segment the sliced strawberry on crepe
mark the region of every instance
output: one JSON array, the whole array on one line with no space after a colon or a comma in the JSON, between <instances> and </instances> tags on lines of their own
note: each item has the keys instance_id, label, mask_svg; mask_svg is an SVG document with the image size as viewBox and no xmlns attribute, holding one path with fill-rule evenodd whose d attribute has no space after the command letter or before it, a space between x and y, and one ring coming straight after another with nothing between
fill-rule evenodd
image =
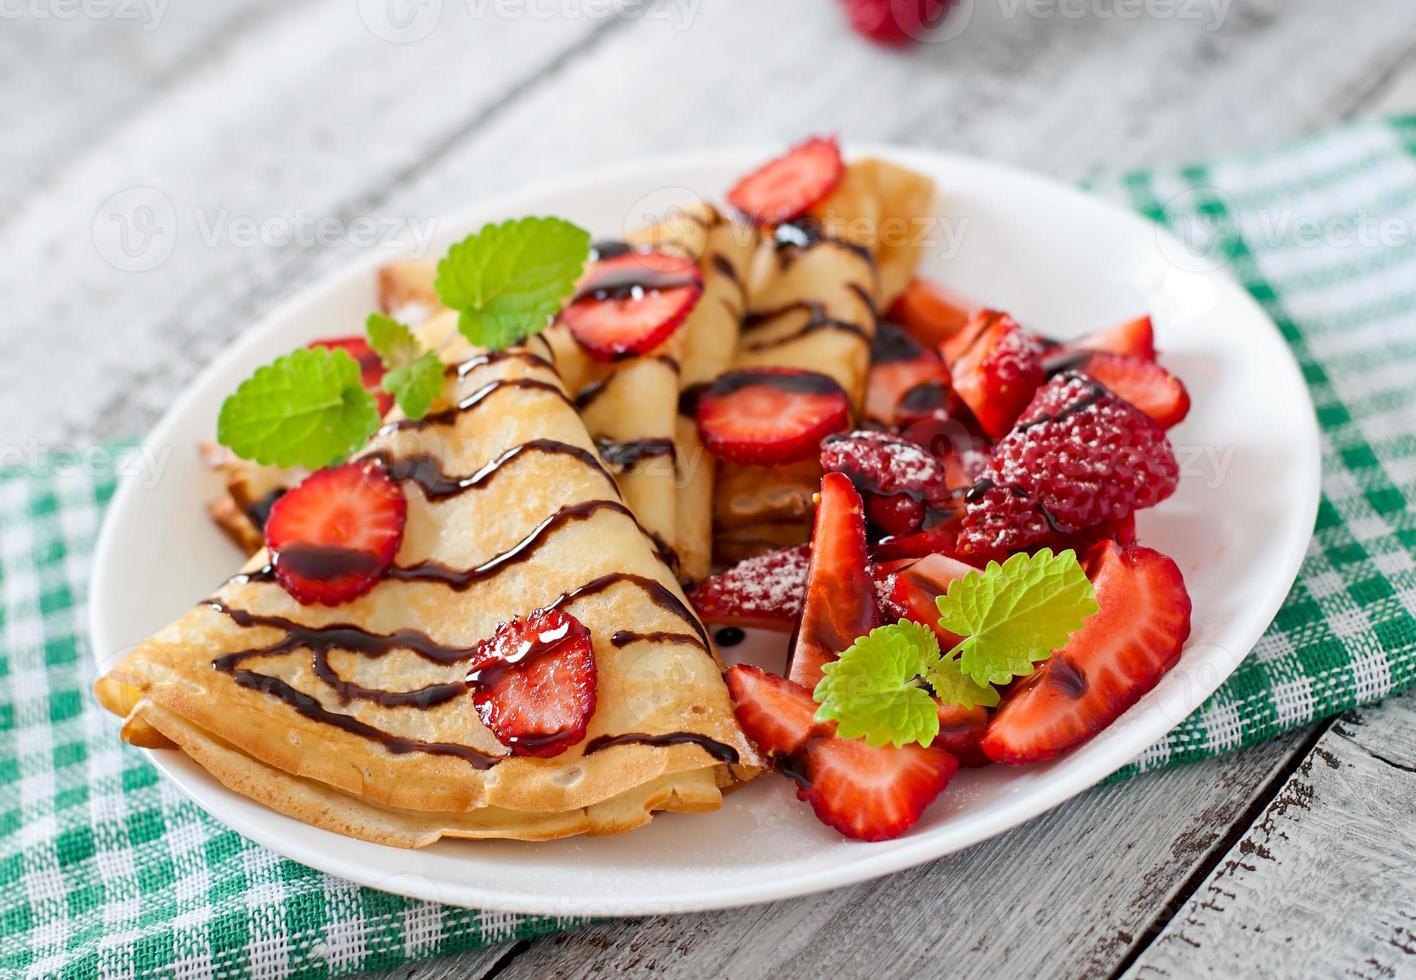
<instances>
[{"instance_id":1,"label":"sliced strawberry on crepe","mask_svg":"<svg viewBox=\"0 0 1416 980\"><path fill-rule=\"evenodd\" d=\"M560 610L539 610L526 617L503 625L488 639L478 645L466 677L481 721L516 755L546 758L555 756L583 740L596 704L597 672L591 633L578 619Z\"/></svg>"},{"instance_id":2,"label":"sliced strawberry on crepe","mask_svg":"<svg viewBox=\"0 0 1416 980\"><path fill-rule=\"evenodd\" d=\"M760 225L770 226L790 221L802 215L833 191L844 175L844 166L836 138L818 138L807 140L743 178L728 193L727 200L731 206Z\"/></svg>"},{"instance_id":3,"label":"sliced strawberry on crepe","mask_svg":"<svg viewBox=\"0 0 1416 980\"><path fill-rule=\"evenodd\" d=\"M806 600L801 621L788 661L788 677L811 691L820 679L821 667L881 623L874 584L870 575L861 498L846 475L827 472L822 481L812 537Z\"/></svg>"},{"instance_id":4,"label":"sliced strawberry on crepe","mask_svg":"<svg viewBox=\"0 0 1416 980\"><path fill-rule=\"evenodd\" d=\"M887 319L899 324L915 339L923 345L936 348L963 329L978 310L976 305L929 280L915 276L888 311Z\"/></svg>"},{"instance_id":5,"label":"sliced strawberry on crepe","mask_svg":"<svg viewBox=\"0 0 1416 980\"><path fill-rule=\"evenodd\" d=\"M1040 339L1024 330L1007 314L989 310L980 313L944 344L943 353L950 369L955 390L988 435L997 439L1007 433L1045 378L1042 362L1044 346Z\"/></svg>"},{"instance_id":6,"label":"sliced strawberry on crepe","mask_svg":"<svg viewBox=\"0 0 1416 980\"><path fill-rule=\"evenodd\" d=\"M814 719L818 706L809 691L794 682L751 665L736 665L726 670L725 677L734 706L734 714L740 726L765 757L771 759L792 754L814 733L828 736L834 732L834 723L818 724Z\"/></svg>"},{"instance_id":7,"label":"sliced strawberry on crepe","mask_svg":"<svg viewBox=\"0 0 1416 980\"><path fill-rule=\"evenodd\" d=\"M689 597L700 617L710 624L790 632L800 617L805 595L809 562L809 546L801 545L793 548L775 550L741 561L706 579L695 588Z\"/></svg>"},{"instance_id":8,"label":"sliced strawberry on crepe","mask_svg":"<svg viewBox=\"0 0 1416 980\"><path fill-rule=\"evenodd\" d=\"M721 459L750 466L795 462L815 456L822 438L847 426L850 414L850 401L838 383L827 375L787 368L759 368L725 373L700 393L697 405L697 424L704 447Z\"/></svg>"},{"instance_id":9,"label":"sliced strawberry on crepe","mask_svg":"<svg viewBox=\"0 0 1416 980\"><path fill-rule=\"evenodd\" d=\"M960 554L971 561L997 557L1059 541L1095 525L1121 520L1168 497L1178 484L1179 466L1165 432L1150 417L1097 382L1081 374L1069 372L1051 380L1037 394L1012 431L994 447L993 459L983 478L969 492L959 542Z\"/></svg>"},{"instance_id":10,"label":"sliced strawberry on crepe","mask_svg":"<svg viewBox=\"0 0 1416 980\"><path fill-rule=\"evenodd\" d=\"M863 740L835 738L808 740L799 760L793 759L789 773L798 783L797 797L810 804L818 819L850 838L867 841L894 839L915 825L926 807L941 794L957 771L958 761L944 749L916 745L871 747Z\"/></svg>"},{"instance_id":11,"label":"sliced strawberry on crepe","mask_svg":"<svg viewBox=\"0 0 1416 980\"><path fill-rule=\"evenodd\" d=\"M1086 352L1084 357L1075 361L1075 369L1101 382L1114 393L1142 410L1164 428L1170 428L1186 418L1192 402L1183 383L1154 361L1138 357L1107 352Z\"/></svg>"},{"instance_id":12,"label":"sliced strawberry on crepe","mask_svg":"<svg viewBox=\"0 0 1416 980\"><path fill-rule=\"evenodd\" d=\"M1079 351L1104 351L1154 361L1156 357L1153 323L1149 316L1143 316L1061 345L1050 353L1047 357L1049 372L1057 370L1055 359L1065 357L1067 353Z\"/></svg>"},{"instance_id":13,"label":"sliced strawberry on crepe","mask_svg":"<svg viewBox=\"0 0 1416 980\"><path fill-rule=\"evenodd\" d=\"M359 363L361 371L361 381L364 387L374 395L380 416L386 415L394 403L393 395L383 390L381 384L386 371L380 356L369 345L364 337L357 336L312 341L308 346L314 348L338 349L346 351Z\"/></svg>"},{"instance_id":14,"label":"sliced strawberry on crepe","mask_svg":"<svg viewBox=\"0 0 1416 980\"><path fill-rule=\"evenodd\" d=\"M1011 691L989 725L981 746L990 759L1011 765L1047 760L1079 745L1103 730L1151 689L1177 661L1190 631L1191 604L1181 573L1171 559L1150 549L1103 542L1085 556L1085 566L1093 583L1099 609L1061 649Z\"/></svg>"},{"instance_id":15,"label":"sliced strawberry on crepe","mask_svg":"<svg viewBox=\"0 0 1416 980\"><path fill-rule=\"evenodd\" d=\"M275 501L265 525L265 540L276 580L301 604L339 605L366 593L378 582L392 562L402 540L406 518L406 500L401 489L377 463L353 462L315 472Z\"/></svg>"},{"instance_id":16,"label":"sliced strawberry on crepe","mask_svg":"<svg viewBox=\"0 0 1416 980\"><path fill-rule=\"evenodd\" d=\"M949 373L937 351L932 347L924 345L894 325L883 322L878 327L872 347L872 363L868 376L864 407L864 415L888 426L902 424L901 406L907 395L913 393L919 403L911 407L908 414L915 418L922 416L924 394L937 392L934 400L945 406L952 391L949 382ZM933 388L921 387L932 384Z\"/></svg>"},{"instance_id":17,"label":"sliced strawberry on crepe","mask_svg":"<svg viewBox=\"0 0 1416 980\"><path fill-rule=\"evenodd\" d=\"M682 324L702 296L703 278L697 264L686 257L661 253L631 251L596 262L580 286L576 296L559 316L585 351L597 361L613 362L649 352L660 345Z\"/></svg>"}]
</instances>

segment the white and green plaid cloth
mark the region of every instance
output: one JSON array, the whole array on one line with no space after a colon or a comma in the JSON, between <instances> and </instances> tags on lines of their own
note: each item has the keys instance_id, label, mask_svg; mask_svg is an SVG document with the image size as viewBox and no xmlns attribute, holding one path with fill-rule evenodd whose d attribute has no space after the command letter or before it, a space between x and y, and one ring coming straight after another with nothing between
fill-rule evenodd
<instances>
[{"instance_id":1,"label":"white and green plaid cloth","mask_svg":"<svg viewBox=\"0 0 1416 980\"><path fill-rule=\"evenodd\" d=\"M114 480L102 454L45 461L0 475L0 976L327 977L380 968L565 927L566 921L445 908L364 889L278 857L219 825L161 780L138 752L119 743L116 723L89 694L94 671L84 631L90 549ZM1270 630L1220 691L1126 772L1210 757L1400 690L1416 678L1416 515L1416 118L1351 125L1279 151L1215 164L1129 175L1096 187L1196 241L1200 259L1226 263L1280 325L1311 387L1323 433L1324 492L1316 534L1294 590Z\"/></svg>"}]
</instances>

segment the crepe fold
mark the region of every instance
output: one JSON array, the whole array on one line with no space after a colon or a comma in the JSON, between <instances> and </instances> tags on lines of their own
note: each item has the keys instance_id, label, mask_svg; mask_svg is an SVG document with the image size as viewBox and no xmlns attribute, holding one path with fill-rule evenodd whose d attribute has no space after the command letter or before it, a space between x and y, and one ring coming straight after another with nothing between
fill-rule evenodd
<instances>
[{"instance_id":1,"label":"crepe fold","mask_svg":"<svg viewBox=\"0 0 1416 980\"><path fill-rule=\"evenodd\" d=\"M716 652L649 534L628 506L565 392L546 343L480 356L455 337L440 342L450 367L442 398L422 421L399 420L396 410L365 451L392 462L418 460L402 484L408 503L407 528L392 571L368 593L339 607L300 606L271 578L263 551L196 608L132 650L97 683L100 702L125 717L124 736L139 745L176 745L232 789L305 822L364 839L413 848L445 836L538 839L624 830L646 823L655 810L706 810L718 806L722 789L754 774L759 762L735 722ZM591 632L597 667L597 706L585 741L551 759L512 756L482 723L464 686L471 650L504 622L549 605L574 614ZM438 325L431 320L420 331L431 341ZM470 484L452 492L449 481Z\"/></svg>"},{"instance_id":2,"label":"crepe fold","mask_svg":"<svg viewBox=\"0 0 1416 980\"><path fill-rule=\"evenodd\" d=\"M756 255L749 287L749 303L734 368L788 367L825 374L840 384L858 413L863 400L878 312L889 307L908 283L928 235L934 184L925 176L876 158L849 163L837 188L801 219L778 227ZM725 463L719 469L714 505L716 557L731 562L774 548L802 543L809 538L813 495L820 482L820 468L813 459L800 463L766 468Z\"/></svg>"}]
</instances>

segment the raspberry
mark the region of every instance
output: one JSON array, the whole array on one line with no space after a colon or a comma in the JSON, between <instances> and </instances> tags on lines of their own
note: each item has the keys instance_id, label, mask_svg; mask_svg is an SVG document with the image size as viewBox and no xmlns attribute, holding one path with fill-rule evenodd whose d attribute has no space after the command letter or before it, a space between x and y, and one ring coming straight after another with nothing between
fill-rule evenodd
<instances>
[{"instance_id":1,"label":"raspberry","mask_svg":"<svg viewBox=\"0 0 1416 980\"><path fill-rule=\"evenodd\" d=\"M910 534L919 529L926 515L925 503L907 494L897 494L882 496L866 495L864 503L866 515L870 523L889 536L898 536Z\"/></svg>"},{"instance_id":2,"label":"raspberry","mask_svg":"<svg viewBox=\"0 0 1416 980\"><path fill-rule=\"evenodd\" d=\"M993 460L983 477L969 492L959 545L965 554L993 557L1048 543L1104 521L1118 521L1171 495L1178 481L1178 464L1164 432L1151 418L1094 381L1075 372L1067 372L1040 389L1015 426L995 447Z\"/></svg>"},{"instance_id":3,"label":"raspberry","mask_svg":"<svg viewBox=\"0 0 1416 980\"><path fill-rule=\"evenodd\" d=\"M905 494L918 500L935 500L947 493L944 468L940 462L915 443L882 432L859 430L847 434L829 437L821 442L821 463L824 471L844 473L860 491L884 497Z\"/></svg>"}]
</instances>

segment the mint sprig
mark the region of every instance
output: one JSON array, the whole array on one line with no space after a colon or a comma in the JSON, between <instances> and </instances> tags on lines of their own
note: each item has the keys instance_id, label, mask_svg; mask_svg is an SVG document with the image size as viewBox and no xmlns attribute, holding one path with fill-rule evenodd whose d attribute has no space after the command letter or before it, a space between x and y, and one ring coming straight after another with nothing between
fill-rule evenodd
<instances>
[{"instance_id":1,"label":"mint sprig","mask_svg":"<svg viewBox=\"0 0 1416 980\"><path fill-rule=\"evenodd\" d=\"M871 745L931 744L939 729L937 703L967 707L997 705L1001 696L995 686L1032 673L1098 610L1094 590L1071 549L1057 555L1045 548L1034 555L1019 554L953 581L938 601L941 629L963 638L947 652L942 652L935 632L926 626L905 620L872 631L823 668L823 676L813 692L819 721L835 721L843 738L863 738Z\"/></svg>"},{"instance_id":2,"label":"mint sprig","mask_svg":"<svg viewBox=\"0 0 1416 980\"><path fill-rule=\"evenodd\" d=\"M239 457L267 465L318 468L342 459L365 442L380 421L374 397L362 386L360 364L344 350L323 348L300 348L257 370L224 401L218 417L217 439Z\"/></svg>"},{"instance_id":3,"label":"mint sprig","mask_svg":"<svg viewBox=\"0 0 1416 980\"><path fill-rule=\"evenodd\" d=\"M393 395L399 407L407 417L415 419L423 417L442 390L445 373L444 364L435 352L423 350L411 330L399 321L380 313L373 313L366 319L366 333L370 347L379 355L386 371L381 383L382 390Z\"/></svg>"},{"instance_id":4,"label":"mint sprig","mask_svg":"<svg viewBox=\"0 0 1416 980\"><path fill-rule=\"evenodd\" d=\"M563 219L529 217L488 225L452 247L438 266L435 286L442 304L459 312L459 330L473 345L493 349L505 348L545 328L572 293L590 253L590 233Z\"/></svg>"}]
</instances>

